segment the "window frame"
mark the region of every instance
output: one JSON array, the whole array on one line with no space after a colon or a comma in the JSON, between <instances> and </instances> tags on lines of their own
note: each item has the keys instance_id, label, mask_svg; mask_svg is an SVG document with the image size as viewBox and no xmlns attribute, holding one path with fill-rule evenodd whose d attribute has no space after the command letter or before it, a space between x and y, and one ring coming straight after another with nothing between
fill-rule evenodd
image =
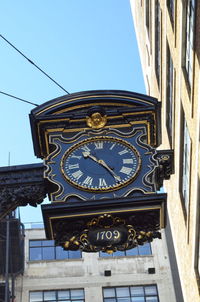
<instances>
[{"instance_id":1,"label":"window frame","mask_svg":"<svg viewBox=\"0 0 200 302\"><path fill-rule=\"evenodd\" d=\"M145 302L147 297L155 297L157 298L157 302L159 302L159 296L158 289L156 284L147 284L149 285L145 285L129 286L131 285L125 286L119 286L113 287L115 286L107 287L103 287L102 290L103 302L105 302L110 301L107 299L112 299L112 302L117 302L122 300L118 300L118 298L127 298L138 297L145 298ZM123 289L122 288L126 289L127 288L129 292L129 296L118 296L117 298L117 289L121 289L119 288ZM133 289L133 288L137 289L136 288L140 289L142 288L144 294L142 296L141 294L135 295L131 294L131 289ZM105 290L109 289L113 289L115 294L115 296L107 296L107 297L103 294L105 294ZM149 287L154 287L156 291L156 295L154 294L148 294L146 293L148 288L151 288Z\"/></svg>"},{"instance_id":2,"label":"window frame","mask_svg":"<svg viewBox=\"0 0 200 302\"><path fill-rule=\"evenodd\" d=\"M181 169L179 186L179 190L182 203L183 210L185 218L186 220L186 218L189 213L190 195L191 169L191 162L192 144L184 112L182 107L181 114L181 120L180 139L181 137L180 144L180 165ZM187 168L189 165L189 171ZM189 148L188 145L188 141L189 143ZM188 152L188 148L189 150L189 155Z\"/></svg>"},{"instance_id":3,"label":"window frame","mask_svg":"<svg viewBox=\"0 0 200 302\"><path fill-rule=\"evenodd\" d=\"M167 62L166 81L166 112L165 110L166 118L166 126L169 140L170 146L171 147L172 147L173 129L173 121L174 101L174 79L175 75L173 61L171 54L170 48L167 40Z\"/></svg>"},{"instance_id":4,"label":"window frame","mask_svg":"<svg viewBox=\"0 0 200 302\"><path fill-rule=\"evenodd\" d=\"M67 298L59 299L59 293L63 291L64 292L69 291L69 299L71 299L67 301L72 302L85 302L85 293L84 288L74 288L72 289L65 289L53 290L31 291L29 293L29 302L34 302L34 300L31 300L31 294L34 293L41 293L42 295L42 300L35 301L35 302L39 302L52 301L50 300L45 300L45 293L51 292L55 293L55 299L57 300L51 300L54 302L65 302ZM83 298L81 298L73 299L72 294L73 291L77 291L75 290L82 290L83 292Z\"/></svg>"},{"instance_id":5,"label":"window frame","mask_svg":"<svg viewBox=\"0 0 200 302\"><path fill-rule=\"evenodd\" d=\"M70 259L69 260L81 259L82 257L82 253L80 250L80 257L73 257L73 252L77 252L75 251L66 251L62 250L63 254L67 255L65 256L67 257L58 257L59 254L58 251L63 248L59 246L56 246L54 240L38 239L30 239L29 242L29 260L30 262L39 261L54 261ZM39 259L32 259L36 257L31 256L31 249L33 250L37 248L40 248L41 250L41 258ZM44 253L44 249L46 249L48 248L51 250L53 257L47 258L46 258ZM32 244L34 242L38 242L38 245L35 245L31 246L31 242ZM46 245L44 244L47 243ZM39 243L40 241L40 245Z\"/></svg>"},{"instance_id":6,"label":"window frame","mask_svg":"<svg viewBox=\"0 0 200 302\"><path fill-rule=\"evenodd\" d=\"M172 28L174 29L174 25L175 9L175 0L167 0L167 6L170 18L171 24L172 24Z\"/></svg>"},{"instance_id":7,"label":"window frame","mask_svg":"<svg viewBox=\"0 0 200 302\"><path fill-rule=\"evenodd\" d=\"M160 4L158 0L156 0L155 3L155 72L158 85L158 88L160 88L161 82L161 28L162 24L161 19L161 13Z\"/></svg>"},{"instance_id":8,"label":"window frame","mask_svg":"<svg viewBox=\"0 0 200 302\"><path fill-rule=\"evenodd\" d=\"M99 257L102 258L106 258L123 257L131 257L135 256L133 257L144 256L152 256L152 250L151 245L150 243L146 243L143 245L139 245L132 249L127 250L123 251L119 251L124 254L122 255L117 255L117 253L118 251L111 254L103 253L104 252L99 252ZM148 250L150 250L150 253L146 254L142 254L141 252L142 248L143 247L148 244ZM136 249L137 253L131 254L128 253L131 251Z\"/></svg>"},{"instance_id":9,"label":"window frame","mask_svg":"<svg viewBox=\"0 0 200 302\"><path fill-rule=\"evenodd\" d=\"M146 25L148 35L149 35L150 29L150 9L149 4L150 6L150 2L151 1L147 0L145 2L145 27Z\"/></svg>"},{"instance_id":10,"label":"window frame","mask_svg":"<svg viewBox=\"0 0 200 302\"><path fill-rule=\"evenodd\" d=\"M184 44L182 56L182 66L188 92L191 93L191 90L193 82L193 76L194 54L195 29L196 15L196 0L187 0L184 6L183 7L183 14L184 18L183 19L184 21L182 26L183 30L183 42Z\"/></svg>"},{"instance_id":11,"label":"window frame","mask_svg":"<svg viewBox=\"0 0 200 302\"><path fill-rule=\"evenodd\" d=\"M200 176L198 177L197 192L197 205L196 228L195 245L195 251L194 266L196 277L199 288L200 288Z\"/></svg>"}]
</instances>

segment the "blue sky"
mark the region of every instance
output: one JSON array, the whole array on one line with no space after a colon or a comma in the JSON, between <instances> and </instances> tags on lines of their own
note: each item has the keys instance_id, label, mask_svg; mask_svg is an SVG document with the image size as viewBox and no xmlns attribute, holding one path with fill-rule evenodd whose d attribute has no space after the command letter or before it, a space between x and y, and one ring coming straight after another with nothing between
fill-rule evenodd
<instances>
[{"instance_id":1,"label":"blue sky","mask_svg":"<svg viewBox=\"0 0 200 302\"><path fill-rule=\"evenodd\" d=\"M0 1L0 22L1 34L30 59L53 78L70 93L81 91L97 89L115 89L135 91L141 93L145 93L144 85L131 12L129 0L36 0L32 1L22 0ZM40 104L65 94L64 92L21 56L0 37L0 90L35 103ZM34 156L29 119L29 113L35 107L0 94L0 136L1 140L0 157L0 166L8 166L10 156L10 165L16 165L36 163L42 161ZM27 207L21 210L22 221L41 221L40 211Z\"/></svg>"}]
</instances>

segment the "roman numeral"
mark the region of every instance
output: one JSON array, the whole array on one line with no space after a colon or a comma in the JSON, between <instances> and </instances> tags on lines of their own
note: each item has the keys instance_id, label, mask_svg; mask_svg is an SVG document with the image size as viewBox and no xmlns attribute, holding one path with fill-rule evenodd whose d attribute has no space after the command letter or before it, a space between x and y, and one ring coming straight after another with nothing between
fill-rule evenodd
<instances>
[{"instance_id":1,"label":"roman numeral","mask_svg":"<svg viewBox=\"0 0 200 302\"><path fill-rule=\"evenodd\" d=\"M77 164L69 164L68 168L71 169L78 169L79 167L79 163L75 163Z\"/></svg>"},{"instance_id":2,"label":"roman numeral","mask_svg":"<svg viewBox=\"0 0 200 302\"><path fill-rule=\"evenodd\" d=\"M107 185L107 184L104 178L99 178L99 187L106 187Z\"/></svg>"},{"instance_id":3,"label":"roman numeral","mask_svg":"<svg viewBox=\"0 0 200 302\"><path fill-rule=\"evenodd\" d=\"M123 164L133 164L133 159L131 158L129 159L123 159Z\"/></svg>"},{"instance_id":4,"label":"roman numeral","mask_svg":"<svg viewBox=\"0 0 200 302\"><path fill-rule=\"evenodd\" d=\"M131 173L132 169L132 168L127 167L123 166L120 171L122 173L129 175Z\"/></svg>"},{"instance_id":5,"label":"roman numeral","mask_svg":"<svg viewBox=\"0 0 200 302\"><path fill-rule=\"evenodd\" d=\"M84 173L80 170L75 171L77 172L72 173L72 176L78 180L83 174Z\"/></svg>"},{"instance_id":6,"label":"roman numeral","mask_svg":"<svg viewBox=\"0 0 200 302\"><path fill-rule=\"evenodd\" d=\"M80 148L86 152L90 152L90 150L88 146L86 145L85 145Z\"/></svg>"},{"instance_id":7,"label":"roman numeral","mask_svg":"<svg viewBox=\"0 0 200 302\"><path fill-rule=\"evenodd\" d=\"M96 149L103 149L103 141L98 141L100 142L94 142L95 148Z\"/></svg>"},{"instance_id":8,"label":"roman numeral","mask_svg":"<svg viewBox=\"0 0 200 302\"><path fill-rule=\"evenodd\" d=\"M72 155L71 158L75 158L80 160L81 158L81 156L76 155Z\"/></svg>"},{"instance_id":9,"label":"roman numeral","mask_svg":"<svg viewBox=\"0 0 200 302\"><path fill-rule=\"evenodd\" d=\"M122 155L128 153L128 150L125 149L123 150L117 153L120 155Z\"/></svg>"},{"instance_id":10,"label":"roman numeral","mask_svg":"<svg viewBox=\"0 0 200 302\"><path fill-rule=\"evenodd\" d=\"M116 144L117 143L113 143L110 148L109 150L112 150Z\"/></svg>"},{"instance_id":11,"label":"roman numeral","mask_svg":"<svg viewBox=\"0 0 200 302\"><path fill-rule=\"evenodd\" d=\"M82 184L88 185L91 186L93 181L93 178L89 176L87 176L83 182Z\"/></svg>"}]
</instances>

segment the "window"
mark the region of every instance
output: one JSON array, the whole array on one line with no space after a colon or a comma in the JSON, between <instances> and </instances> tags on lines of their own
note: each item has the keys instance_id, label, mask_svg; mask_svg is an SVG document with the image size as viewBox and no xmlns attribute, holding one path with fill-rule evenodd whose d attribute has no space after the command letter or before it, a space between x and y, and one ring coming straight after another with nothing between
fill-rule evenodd
<instances>
[{"instance_id":1,"label":"window","mask_svg":"<svg viewBox=\"0 0 200 302\"><path fill-rule=\"evenodd\" d=\"M56 260L67 259L82 258L81 253L78 249L78 251L67 251L63 250L63 248L59 246L55 246L54 241L52 240L30 240L29 243L29 260L33 261L46 260Z\"/></svg>"},{"instance_id":2,"label":"window","mask_svg":"<svg viewBox=\"0 0 200 302\"><path fill-rule=\"evenodd\" d=\"M147 286L140 286L114 287L104 288L103 291L103 298L104 298L103 302L158 302L159 300L158 296L157 287L156 285L149 285Z\"/></svg>"},{"instance_id":3,"label":"window","mask_svg":"<svg viewBox=\"0 0 200 302\"><path fill-rule=\"evenodd\" d=\"M169 47L168 42L167 44L167 82L166 101L166 124L169 140L171 146L172 144L172 126L173 108L173 88L174 72L173 63Z\"/></svg>"},{"instance_id":4,"label":"window","mask_svg":"<svg viewBox=\"0 0 200 302\"><path fill-rule=\"evenodd\" d=\"M151 247L150 243L146 243L146 244L135 247L135 248L124 251L117 251L111 254L106 253L102 252L100 252L100 257L107 257L126 256L137 256L146 255L150 255L152 254Z\"/></svg>"},{"instance_id":5,"label":"window","mask_svg":"<svg viewBox=\"0 0 200 302\"><path fill-rule=\"evenodd\" d=\"M155 71L158 84L159 87L160 85L160 76L161 70L160 72L161 63L160 65L161 57L161 44L160 46L161 40L161 17L160 6L158 0L156 0L155 5Z\"/></svg>"},{"instance_id":6,"label":"window","mask_svg":"<svg viewBox=\"0 0 200 302\"><path fill-rule=\"evenodd\" d=\"M173 27L174 23L174 0L167 0L167 5L171 21Z\"/></svg>"},{"instance_id":7,"label":"window","mask_svg":"<svg viewBox=\"0 0 200 302\"><path fill-rule=\"evenodd\" d=\"M190 185L189 187L190 181L190 160L191 146L191 142L188 129L186 120L184 114L183 115L183 122L182 120L183 127L182 125L183 131L183 138L181 146L182 146L182 156L181 161L182 161L181 165L182 169L181 186L181 194L184 205L186 212L188 211L189 200L189 196L190 190L189 191Z\"/></svg>"},{"instance_id":8,"label":"window","mask_svg":"<svg viewBox=\"0 0 200 302\"><path fill-rule=\"evenodd\" d=\"M200 177L198 178L197 195L197 209L196 226L196 230L195 247L195 270L197 278L199 284L200 286Z\"/></svg>"},{"instance_id":9,"label":"window","mask_svg":"<svg viewBox=\"0 0 200 302\"><path fill-rule=\"evenodd\" d=\"M150 34L150 19L151 21L150 14L150 0L146 0L145 3L145 22L148 34L149 36Z\"/></svg>"},{"instance_id":10,"label":"window","mask_svg":"<svg viewBox=\"0 0 200 302\"><path fill-rule=\"evenodd\" d=\"M30 292L30 297L29 302L37 302L50 301L55 302L59 301L68 302L83 302L85 301L84 296L84 290L82 289L70 289L66 290L62 290L40 291Z\"/></svg>"},{"instance_id":11,"label":"window","mask_svg":"<svg viewBox=\"0 0 200 302\"><path fill-rule=\"evenodd\" d=\"M187 1L186 10L186 14L185 35L185 48L184 61L184 65L187 76L188 82L191 88L192 81L193 65L193 53L194 33L194 29L195 9L195 0L189 0Z\"/></svg>"}]
</instances>

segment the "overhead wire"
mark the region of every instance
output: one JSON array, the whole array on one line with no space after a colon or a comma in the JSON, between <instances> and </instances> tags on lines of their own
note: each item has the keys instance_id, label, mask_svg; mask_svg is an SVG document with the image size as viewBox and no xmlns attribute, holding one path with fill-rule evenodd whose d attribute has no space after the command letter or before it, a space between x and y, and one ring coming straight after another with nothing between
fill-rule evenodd
<instances>
[{"instance_id":1,"label":"overhead wire","mask_svg":"<svg viewBox=\"0 0 200 302\"><path fill-rule=\"evenodd\" d=\"M71 94L64 88L56 81L51 77L43 70L30 59L25 55L16 47L2 35L0 33L0 37L14 49L22 56L30 63L35 67L47 77L53 82L60 88L68 94Z\"/></svg>"},{"instance_id":2,"label":"overhead wire","mask_svg":"<svg viewBox=\"0 0 200 302\"><path fill-rule=\"evenodd\" d=\"M21 101L27 103L31 104L35 106L39 106L39 104L34 103L23 99L12 95L4 92L2 91L0 91L0 93L9 97L11 97Z\"/></svg>"}]
</instances>

